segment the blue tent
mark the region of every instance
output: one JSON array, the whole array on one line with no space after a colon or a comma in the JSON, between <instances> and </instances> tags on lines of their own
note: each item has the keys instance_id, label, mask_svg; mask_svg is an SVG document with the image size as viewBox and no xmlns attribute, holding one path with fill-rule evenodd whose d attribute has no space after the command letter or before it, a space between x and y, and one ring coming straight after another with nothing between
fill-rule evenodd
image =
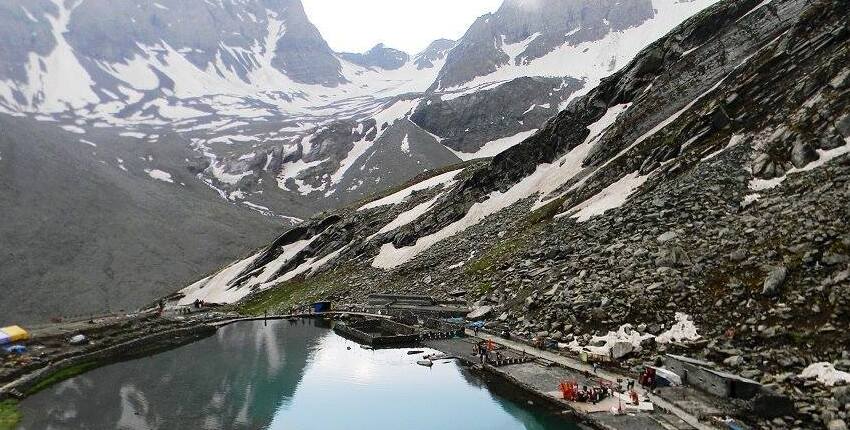
<instances>
[{"instance_id":1,"label":"blue tent","mask_svg":"<svg viewBox=\"0 0 850 430\"><path fill-rule=\"evenodd\" d=\"M26 353L27 350L25 346L17 344L13 345L4 347L4 350L8 353L16 354L20 355Z\"/></svg>"}]
</instances>

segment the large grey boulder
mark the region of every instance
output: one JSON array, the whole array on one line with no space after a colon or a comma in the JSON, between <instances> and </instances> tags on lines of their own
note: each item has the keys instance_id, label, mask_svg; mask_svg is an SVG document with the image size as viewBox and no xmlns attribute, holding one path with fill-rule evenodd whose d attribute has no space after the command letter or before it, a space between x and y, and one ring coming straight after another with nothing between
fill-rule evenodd
<instances>
[{"instance_id":1,"label":"large grey boulder","mask_svg":"<svg viewBox=\"0 0 850 430\"><path fill-rule=\"evenodd\" d=\"M848 428L845 422L841 419L832 419L827 425L827 429L830 430L847 430Z\"/></svg>"},{"instance_id":2,"label":"large grey boulder","mask_svg":"<svg viewBox=\"0 0 850 430\"><path fill-rule=\"evenodd\" d=\"M809 144L798 140L794 145L791 152L791 160L795 167L801 168L809 163L818 159L818 154Z\"/></svg>"},{"instance_id":3,"label":"large grey boulder","mask_svg":"<svg viewBox=\"0 0 850 430\"><path fill-rule=\"evenodd\" d=\"M662 248L657 257L656 264L661 267L678 267L692 264L690 257L686 251L680 246L669 246Z\"/></svg>"},{"instance_id":4,"label":"large grey boulder","mask_svg":"<svg viewBox=\"0 0 850 430\"><path fill-rule=\"evenodd\" d=\"M771 270L768 274L763 283L763 287L762 294L766 296L777 296L780 288L785 281L787 274L787 268L782 265Z\"/></svg>"},{"instance_id":5,"label":"large grey boulder","mask_svg":"<svg viewBox=\"0 0 850 430\"><path fill-rule=\"evenodd\" d=\"M631 354L635 349L631 343L627 342L615 342L611 347L610 354L613 359L618 360Z\"/></svg>"},{"instance_id":6,"label":"large grey boulder","mask_svg":"<svg viewBox=\"0 0 850 430\"><path fill-rule=\"evenodd\" d=\"M834 398L839 404L843 405L850 404L850 386L841 386L833 389L832 392Z\"/></svg>"},{"instance_id":7,"label":"large grey boulder","mask_svg":"<svg viewBox=\"0 0 850 430\"><path fill-rule=\"evenodd\" d=\"M477 321L480 320L485 319L493 312L493 307L488 305L484 305L486 306L481 306L475 309L468 314L467 313L466 319L473 321Z\"/></svg>"}]
</instances>

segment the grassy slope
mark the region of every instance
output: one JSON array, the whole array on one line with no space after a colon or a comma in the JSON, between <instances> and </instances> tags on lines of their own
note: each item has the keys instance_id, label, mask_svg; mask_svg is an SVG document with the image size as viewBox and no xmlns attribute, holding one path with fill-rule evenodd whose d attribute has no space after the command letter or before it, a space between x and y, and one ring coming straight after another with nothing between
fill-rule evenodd
<instances>
[{"instance_id":1,"label":"grassy slope","mask_svg":"<svg viewBox=\"0 0 850 430\"><path fill-rule=\"evenodd\" d=\"M15 400L5 400L0 402L0 430L13 430L21 419L21 414L17 406L19 403Z\"/></svg>"}]
</instances>

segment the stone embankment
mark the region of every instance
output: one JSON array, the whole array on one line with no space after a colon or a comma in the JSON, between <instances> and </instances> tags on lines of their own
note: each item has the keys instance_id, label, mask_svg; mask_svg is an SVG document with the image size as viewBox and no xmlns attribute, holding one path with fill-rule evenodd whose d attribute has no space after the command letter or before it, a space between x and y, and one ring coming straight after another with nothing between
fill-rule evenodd
<instances>
[{"instance_id":1,"label":"stone embankment","mask_svg":"<svg viewBox=\"0 0 850 430\"><path fill-rule=\"evenodd\" d=\"M224 314L214 313L202 313L191 316L174 315L169 313L163 316L148 312L139 314L110 316L41 326L30 331L31 339L25 343L26 350L24 354L6 356L0 363L0 400L11 397L20 399L60 380L106 364L149 354L183 345L213 334L217 328L210 324L228 317ZM84 335L86 340L81 344L74 344L69 340L75 335Z\"/></svg>"}]
</instances>

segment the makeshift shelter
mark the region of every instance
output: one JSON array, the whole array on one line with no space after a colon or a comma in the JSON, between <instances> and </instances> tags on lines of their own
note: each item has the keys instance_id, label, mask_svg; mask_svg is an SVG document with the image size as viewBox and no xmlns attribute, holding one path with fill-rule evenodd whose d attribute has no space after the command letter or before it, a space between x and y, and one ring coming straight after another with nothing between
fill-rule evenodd
<instances>
[{"instance_id":1,"label":"makeshift shelter","mask_svg":"<svg viewBox=\"0 0 850 430\"><path fill-rule=\"evenodd\" d=\"M29 339L29 334L27 331L16 325L14 326L10 326L0 329L0 345L4 345L27 340Z\"/></svg>"},{"instance_id":2,"label":"makeshift shelter","mask_svg":"<svg viewBox=\"0 0 850 430\"><path fill-rule=\"evenodd\" d=\"M661 367L647 366L654 369L656 378L664 381L658 381L658 386L681 386L682 382L681 377L677 374L667 369Z\"/></svg>"},{"instance_id":3,"label":"makeshift shelter","mask_svg":"<svg viewBox=\"0 0 850 430\"><path fill-rule=\"evenodd\" d=\"M311 308L314 313L321 313L331 311L331 302L329 301L322 301L320 302L316 302L311 305Z\"/></svg>"}]
</instances>

